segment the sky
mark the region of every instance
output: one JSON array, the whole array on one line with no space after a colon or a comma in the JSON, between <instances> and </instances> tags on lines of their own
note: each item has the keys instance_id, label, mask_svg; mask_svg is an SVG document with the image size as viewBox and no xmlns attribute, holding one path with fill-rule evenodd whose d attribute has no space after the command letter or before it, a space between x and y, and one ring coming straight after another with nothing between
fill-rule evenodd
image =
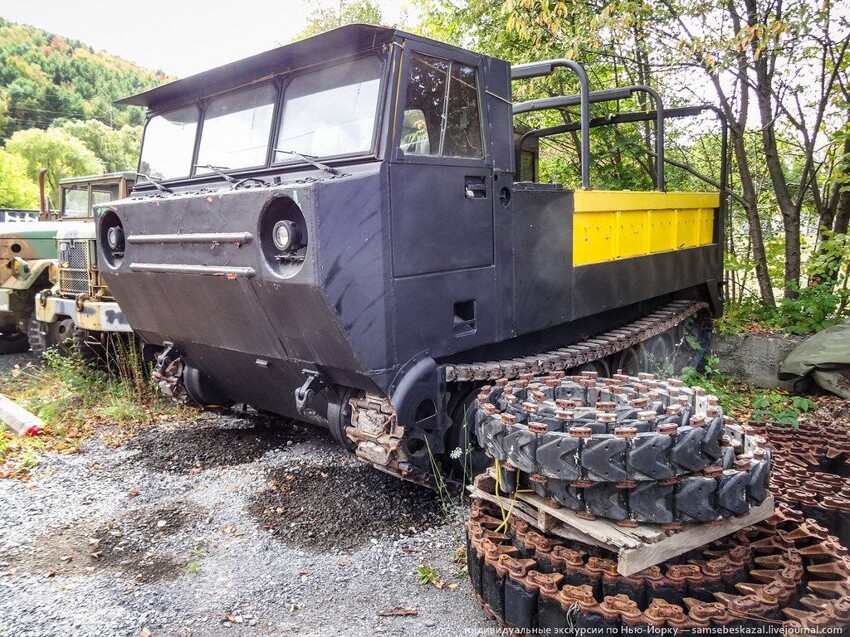
<instances>
[{"instance_id":1,"label":"sky","mask_svg":"<svg viewBox=\"0 0 850 637\"><path fill-rule=\"evenodd\" d=\"M183 77L255 54L287 43L304 27L315 6L313 2L285 0L143 0L139 2L105 2L101 0L0 0L0 16L10 21L32 25L70 39L76 39L98 50L103 50L153 70L160 70L177 77ZM406 10L409 16L416 13L409 0L377 0L386 24L400 23ZM319 0L325 6L335 0Z\"/></svg>"}]
</instances>

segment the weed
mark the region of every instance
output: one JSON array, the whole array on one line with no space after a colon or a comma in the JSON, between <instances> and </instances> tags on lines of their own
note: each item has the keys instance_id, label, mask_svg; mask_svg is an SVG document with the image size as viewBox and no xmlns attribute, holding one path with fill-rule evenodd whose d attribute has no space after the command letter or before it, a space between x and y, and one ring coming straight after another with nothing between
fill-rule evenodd
<instances>
[{"instance_id":1,"label":"weed","mask_svg":"<svg viewBox=\"0 0 850 637\"><path fill-rule=\"evenodd\" d=\"M21 455L19 464L21 468L29 470L35 467L38 463L38 459L33 449L26 449Z\"/></svg>"},{"instance_id":2,"label":"weed","mask_svg":"<svg viewBox=\"0 0 850 637\"><path fill-rule=\"evenodd\" d=\"M455 514L453 498L445 479L442 470L433 453L426 436L425 441L429 457L432 472L440 501L444 523L450 523Z\"/></svg>"},{"instance_id":3,"label":"weed","mask_svg":"<svg viewBox=\"0 0 850 637\"><path fill-rule=\"evenodd\" d=\"M454 554L452 560L459 567L455 574L456 577L463 577L468 576L467 551L466 547L461 546L455 548Z\"/></svg>"},{"instance_id":4,"label":"weed","mask_svg":"<svg viewBox=\"0 0 850 637\"><path fill-rule=\"evenodd\" d=\"M189 550L189 563L187 569L187 573L191 576L195 577L199 574L202 566L203 559L207 556L207 552L202 547L194 547Z\"/></svg>"},{"instance_id":5,"label":"weed","mask_svg":"<svg viewBox=\"0 0 850 637\"><path fill-rule=\"evenodd\" d=\"M707 355L703 372L698 372L692 368L685 368L680 377L688 386L700 386L710 394L717 396L721 404L729 415L739 420L749 422L769 422L797 426L801 415L817 408L817 402L802 396L792 396L783 390L756 388L726 377L719 371L717 358Z\"/></svg>"},{"instance_id":6,"label":"weed","mask_svg":"<svg viewBox=\"0 0 850 637\"><path fill-rule=\"evenodd\" d=\"M442 588L442 582L439 573L428 564L420 564L417 569L417 580L420 585L433 585L437 588Z\"/></svg>"}]
</instances>

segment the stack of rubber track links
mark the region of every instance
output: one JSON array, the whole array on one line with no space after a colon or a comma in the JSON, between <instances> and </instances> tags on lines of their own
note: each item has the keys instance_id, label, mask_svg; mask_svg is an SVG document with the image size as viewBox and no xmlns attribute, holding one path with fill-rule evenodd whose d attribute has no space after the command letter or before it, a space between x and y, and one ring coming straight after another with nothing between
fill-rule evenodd
<instances>
[{"instance_id":1,"label":"stack of rubber track links","mask_svg":"<svg viewBox=\"0 0 850 637\"><path fill-rule=\"evenodd\" d=\"M482 389L468 416L480 443L495 460L495 470L477 478L468 530L468 566L475 595L489 616L516 634L715 633L791 629L837 632L850 623L850 559L845 548L821 525L784 501L775 508L768 488L772 458L765 431L725 419L716 399L675 379L661 381L648 374L600 379L590 372L575 377L553 372L546 377L525 377L512 381L502 380ZM620 530L634 537L650 537L654 527L671 542L681 537L677 551L661 550L639 570L623 569L623 552L612 539ZM606 524L610 531L600 534L593 532Z\"/></svg>"},{"instance_id":2,"label":"stack of rubber track links","mask_svg":"<svg viewBox=\"0 0 850 637\"><path fill-rule=\"evenodd\" d=\"M847 421L848 414L844 413L841 418L818 417L814 422L811 417L802 418L797 428L782 424L752 424L753 428L766 439L767 445L773 452L774 464L770 480L770 488L778 501L785 502L826 528L831 535L837 536L844 546L850 547L850 426Z\"/></svg>"}]
</instances>

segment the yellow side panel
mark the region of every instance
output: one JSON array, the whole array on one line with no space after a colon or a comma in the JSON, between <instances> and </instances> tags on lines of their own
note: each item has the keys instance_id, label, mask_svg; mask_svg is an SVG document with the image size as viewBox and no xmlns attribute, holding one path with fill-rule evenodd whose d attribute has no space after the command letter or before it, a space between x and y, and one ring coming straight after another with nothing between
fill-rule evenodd
<instances>
[{"instance_id":1,"label":"yellow side panel","mask_svg":"<svg viewBox=\"0 0 850 637\"><path fill-rule=\"evenodd\" d=\"M719 203L719 193L705 193L603 191L575 191L573 261L576 266L711 244L713 240L714 220Z\"/></svg>"},{"instance_id":2,"label":"yellow side panel","mask_svg":"<svg viewBox=\"0 0 850 637\"><path fill-rule=\"evenodd\" d=\"M715 209L704 208L700 210L699 231L700 245L706 245L712 243L714 230L714 221Z\"/></svg>"},{"instance_id":3,"label":"yellow side panel","mask_svg":"<svg viewBox=\"0 0 850 637\"><path fill-rule=\"evenodd\" d=\"M574 217L574 263L588 263L611 260L615 259L617 253L616 236L614 224L614 217L608 216L602 216L592 213L583 213L575 212Z\"/></svg>"},{"instance_id":4,"label":"yellow side panel","mask_svg":"<svg viewBox=\"0 0 850 637\"><path fill-rule=\"evenodd\" d=\"M649 243L650 245L649 253L653 253L674 250L676 247L676 239L677 215L675 210L653 210L651 214Z\"/></svg>"},{"instance_id":5,"label":"yellow side panel","mask_svg":"<svg viewBox=\"0 0 850 637\"><path fill-rule=\"evenodd\" d=\"M676 248L687 248L697 246L699 241L699 209L692 209L688 210L677 210L677 228L676 235L677 243Z\"/></svg>"}]
</instances>

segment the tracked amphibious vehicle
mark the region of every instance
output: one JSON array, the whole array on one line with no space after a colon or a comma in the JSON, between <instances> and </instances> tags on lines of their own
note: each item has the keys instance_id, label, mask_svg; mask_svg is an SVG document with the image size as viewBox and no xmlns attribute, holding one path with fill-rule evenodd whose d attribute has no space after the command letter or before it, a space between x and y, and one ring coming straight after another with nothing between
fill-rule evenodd
<instances>
[{"instance_id":1,"label":"tracked amphibious vehicle","mask_svg":"<svg viewBox=\"0 0 850 637\"><path fill-rule=\"evenodd\" d=\"M157 371L166 390L206 404L239 403L324 426L368 463L406 478L427 480L436 460L446 468L451 451L467 447L466 407L488 380L552 370L639 371L647 359L668 357L684 322L696 314L721 312L722 207L719 193L664 192L663 130L665 119L694 114L701 109L665 110L653 90L637 86L590 92L582 67L564 59L511 67L508 62L383 27L351 25L150 90L123 101L149 108L137 183L131 198L103 205L97 212L99 258L106 281L131 324L149 344L162 345ZM656 192L591 191L589 132L593 126L647 120L655 123ZM582 188L572 191L559 184L534 183L537 138L573 130L580 140ZM579 76L580 94L513 104L511 81L550 74L561 67ZM580 108L581 122L515 134L514 114L569 106ZM625 99L638 92L648 93L657 108L598 121L590 118L590 103Z\"/></svg>"}]
</instances>

